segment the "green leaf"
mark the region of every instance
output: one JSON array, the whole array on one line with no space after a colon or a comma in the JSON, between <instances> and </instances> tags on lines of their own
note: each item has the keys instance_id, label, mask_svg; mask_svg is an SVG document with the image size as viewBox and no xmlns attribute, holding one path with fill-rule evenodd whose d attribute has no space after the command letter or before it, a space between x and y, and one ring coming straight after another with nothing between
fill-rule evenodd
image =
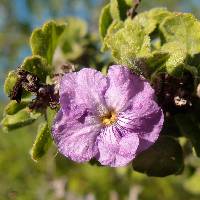
<instances>
[{"instance_id":1,"label":"green leaf","mask_svg":"<svg viewBox=\"0 0 200 200\"><path fill-rule=\"evenodd\" d=\"M16 71L12 70L14 71L10 71L5 81L4 86L4 91L7 96L9 96L12 91L13 91L13 87L14 87L18 79L18 77Z\"/></svg>"},{"instance_id":2,"label":"green leaf","mask_svg":"<svg viewBox=\"0 0 200 200\"><path fill-rule=\"evenodd\" d=\"M134 0L125 0L126 4L132 7L134 4Z\"/></svg>"},{"instance_id":3,"label":"green leaf","mask_svg":"<svg viewBox=\"0 0 200 200\"><path fill-rule=\"evenodd\" d=\"M39 127L36 139L31 150L31 156L34 161L38 161L42 156L44 156L50 146L52 142L51 133L52 124L54 119L57 112L56 110L53 110L48 107L47 110L47 122L41 124Z\"/></svg>"},{"instance_id":4,"label":"green leaf","mask_svg":"<svg viewBox=\"0 0 200 200\"><path fill-rule=\"evenodd\" d=\"M110 13L110 4L107 4L102 10L100 15L99 22L99 32L102 39L105 37L109 26L111 25L112 21L112 17Z\"/></svg>"},{"instance_id":5,"label":"green leaf","mask_svg":"<svg viewBox=\"0 0 200 200\"><path fill-rule=\"evenodd\" d=\"M39 77L39 79L45 82L46 81L46 77L48 74L48 73L50 70L48 65L46 59L45 59L40 56L36 55L32 56L26 58L21 66L21 68Z\"/></svg>"},{"instance_id":6,"label":"green leaf","mask_svg":"<svg viewBox=\"0 0 200 200\"><path fill-rule=\"evenodd\" d=\"M54 109L52 109L48 107L47 110L47 121L49 129L50 131L52 126L56 113L57 114L58 111Z\"/></svg>"},{"instance_id":7,"label":"green leaf","mask_svg":"<svg viewBox=\"0 0 200 200\"><path fill-rule=\"evenodd\" d=\"M200 52L200 23L192 14L180 13L176 13L166 18L160 26L160 29L162 32L166 41L169 42L178 42L185 46L185 48L190 55L194 55Z\"/></svg>"},{"instance_id":8,"label":"green leaf","mask_svg":"<svg viewBox=\"0 0 200 200\"><path fill-rule=\"evenodd\" d=\"M179 114L175 116L175 118L177 125L178 125L181 132L183 134L188 138L189 138L193 145L196 153L199 158L200 156L200 123L198 119L196 119L195 115L189 114Z\"/></svg>"},{"instance_id":9,"label":"green leaf","mask_svg":"<svg viewBox=\"0 0 200 200\"><path fill-rule=\"evenodd\" d=\"M11 115L5 115L5 116L2 121L1 124L6 131L10 131L14 129L22 127L30 124L34 122L41 114L39 113L31 113L29 109L28 108L24 108L15 114Z\"/></svg>"},{"instance_id":10,"label":"green leaf","mask_svg":"<svg viewBox=\"0 0 200 200\"><path fill-rule=\"evenodd\" d=\"M150 11L139 13L139 14L135 16L134 21L136 21L141 24L144 29L144 31L148 34L150 34L155 31L157 27L166 17L171 15L173 13L169 12L166 8L154 8L156 9L151 9Z\"/></svg>"},{"instance_id":11,"label":"green leaf","mask_svg":"<svg viewBox=\"0 0 200 200\"><path fill-rule=\"evenodd\" d=\"M162 8L154 8L149 11L149 18L156 20L157 24L157 25L161 23L165 18L171 16L172 14L173 13L169 11L165 8L161 7Z\"/></svg>"},{"instance_id":12,"label":"green leaf","mask_svg":"<svg viewBox=\"0 0 200 200\"><path fill-rule=\"evenodd\" d=\"M145 151L139 154L133 161L132 166L133 164L133 169L137 171L142 173L146 173L149 176L163 177L166 176L173 174L179 174L182 170L184 165L183 160L183 154L182 149L180 145L177 140L176 141L173 137L167 136L160 136L160 137L155 144Z\"/></svg>"},{"instance_id":13,"label":"green leaf","mask_svg":"<svg viewBox=\"0 0 200 200\"><path fill-rule=\"evenodd\" d=\"M106 36L104 38L103 44L101 50L102 52L108 50L109 50L109 42L110 38L122 28L124 27L124 23L120 21L116 21L116 20L112 22L112 23L108 28Z\"/></svg>"},{"instance_id":14,"label":"green leaf","mask_svg":"<svg viewBox=\"0 0 200 200\"><path fill-rule=\"evenodd\" d=\"M9 115L13 115L17 113L19 111L24 108L28 105L28 102L26 101L22 101L19 103L18 104L15 100L11 100L7 105L5 108L4 113L5 111L5 114Z\"/></svg>"},{"instance_id":15,"label":"green leaf","mask_svg":"<svg viewBox=\"0 0 200 200\"><path fill-rule=\"evenodd\" d=\"M169 58L166 63L166 71L171 75L178 75L183 69L184 63L187 57L187 51L184 45L181 43L177 41L172 41L174 42L169 42L164 44L161 48L161 51L164 52L169 53Z\"/></svg>"},{"instance_id":16,"label":"green leaf","mask_svg":"<svg viewBox=\"0 0 200 200\"><path fill-rule=\"evenodd\" d=\"M118 30L114 30L114 31L110 30L104 40L104 44L107 48L111 50L112 54L112 55L117 63L126 65L130 67L133 65L135 57L136 58L147 58L151 56L150 47L150 37L146 34L145 33L141 25L137 23L136 23L130 19L127 19L124 23L124 27Z\"/></svg>"},{"instance_id":17,"label":"green leaf","mask_svg":"<svg viewBox=\"0 0 200 200\"><path fill-rule=\"evenodd\" d=\"M66 27L66 25L64 24L60 24L54 21L50 21L46 23L42 26L42 28L35 29L33 32L30 39L30 43L33 55L39 55L47 59L48 64L51 64L54 52L59 40L59 38L62 34Z\"/></svg>"},{"instance_id":18,"label":"green leaf","mask_svg":"<svg viewBox=\"0 0 200 200\"><path fill-rule=\"evenodd\" d=\"M38 161L39 159L43 157L49 148L52 142L51 134L50 133L47 122L40 124L38 131L37 136L31 150L31 156L34 161Z\"/></svg>"},{"instance_id":19,"label":"green leaf","mask_svg":"<svg viewBox=\"0 0 200 200\"><path fill-rule=\"evenodd\" d=\"M140 24L141 24L144 29L144 30L148 35L153 32L156 28L156 24L157 24L156 20L149 18L149 13L147 12L143 12L145 13L142 13L138 15L135 16L134 21L136 21Z\"/></svg>"},{"instance_id":20,"label":"green leaf","mask_svg":"<svg viewBox=\"0 0 200 200\"><path fill-rule=\"evenodd\" d=\"M130 9L130 6L128 6L125 0L111 0L110 3L110 12L113 19L118 20L125 20L127 17L127 10Z\"/></svg>"}]
</instances>

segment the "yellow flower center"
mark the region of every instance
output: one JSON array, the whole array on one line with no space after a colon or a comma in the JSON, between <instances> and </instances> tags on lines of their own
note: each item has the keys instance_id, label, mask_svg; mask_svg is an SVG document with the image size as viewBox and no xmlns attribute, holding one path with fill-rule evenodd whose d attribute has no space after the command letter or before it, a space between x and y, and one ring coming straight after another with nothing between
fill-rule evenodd
<instances>
[{"instance_id":1,"label":"yellow flower center","mask_svg":"<svg viewBox=\"0 0 200 200\"><path fill-rule=\"evenodd\" d=\"M115 112L113 111L111 111L109 112L103 116L101 117L101 121L104 125L108 126L111 125L116 122L117 118L117 116Z\"/></svg>"}]
</instances>

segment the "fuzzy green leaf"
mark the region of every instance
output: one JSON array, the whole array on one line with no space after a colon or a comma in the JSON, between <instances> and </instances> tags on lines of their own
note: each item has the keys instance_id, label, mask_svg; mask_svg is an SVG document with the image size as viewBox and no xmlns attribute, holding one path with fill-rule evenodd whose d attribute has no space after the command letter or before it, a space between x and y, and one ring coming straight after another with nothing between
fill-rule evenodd
<instances>
[{"instance_id":1,"label":"fuzzy green leaf","mask_svg":"<svg viewBox=\"0 0 200 200\"><path fill-rule=\"evenodd\" d=\"M125 0L111 0L110 3L110 12L113 19L118 20L125 20L127 17L127 10L130 9L130 6L128 6Z\"/></svg>"},{"instance_id":2,"label":"fuzzy green leaf","mask_svg":"<svg viewBox=\"0 0 200 200\"><path fill-rule=\"evenodd\" d=\"M99 32L102 39L105 37L109 26L111 25L112 21L112 17L110 13L110 4L107 4L102 10L100 15L99 22Z\"/></svg>"},{"instance_id":3,"label":"fuzzy green leaf","mask_svg":"<svg viewBox=\"0 0 200 200\"><path fill-rule=\"evenodd\" d=\"M178 141L169 136L160 136L160 137L155 144L148 149L137 156L133 161L132 166L133 164L133 169L137 171L143 173L145 173L149 176L163 177L166 176L173 174L177 174L181 172L183 168L183 154L182 149Z\"/></svg>"},{"instance_id":4,"label":"fuzzy green leaf","mask_svg":"<svg viewBox=\"0 0 200 200\"><path fill-rule=\"evenodd\" d=\"M9 96L12 91L13 91L13 87L14 87L18 79L18 77L16 71L12 70L14 71L10 71L5 81L4 86L4 91L7 96Z\"/></svg>"},{"instance_id":5,"label":"fuzzy green leaf","mask_svg":"<svg viewBox=\"0 0 200 200\"><path fill-rule=\"evenodd\" d=\"M166 63L166 71L171 75L178 75L183 69L184 62L186 59L187 55L187 51L184 45L181 43L177 41L173 41L175 42L170 42L166 43L162 46L161 51L168 53L169 53L169 58Z\"/></svg>"},{"instance_id":6,"label":"fuzzy green leaf","mask_svg":"<svg viewBox=\"0 0 200 200\"><path fill-rule=\"evenodd\" d=\"M134 4L134 0L125 0L126 4L132 7Z\"/></svg>"},{"instance_id":7,"label":"fuzzy green leaf","mask_svg":"<svg viewBox=\"0 0 200 200\"><path fill-rule=\"evenodd\" d=\"M43 157L48 150L52 142L51 133L51 129L53 121L57 112L56 110L53 110L49 108L47 108L47 122L40 124L39 128L38 129L37 137L36 137L35 141L31 150L31 156L34 161L38 161L39 159Z\"/></svg>"},{"instance_id":8,"label":"fuzzy green leaf","mask_svg":"<svg viewBox=\"0 0 200 200\"><path fill-rule=\"evenodd\" d=\"M122 28L124 27L124 23L120 21L113 21L109 27L108 27L106 36L104 38L101 50L102 52L108 50L109 50L109 40L111 39L112 35L113 35Z\"/></svg>"},{"instance_id":9,"label":"fuzzy green leaf","mask_svg":"<svg viewBox=\"0 0 200 200\"><path fill-rule=\"evenodd\" d=\"M109 30L109 35L108 33L104 40L104 45L109 49L111 49L112 53L112 55L117 63L123 64L132 67L135 58L147 58L151 56L150 49L150 40L149 36L145 33L141 25L137 23L136 23L130 19L127 19L124 23L124 27L120 29L115 31Z\"/></svg>"},{"instance_id":10,"label":"fuzzy green leaf","mask_svg":"<svg viewBox=\"0 0 200 200\"><path fill-rule=\"evenodd\" d=\"M34 161L37 161L44 156L48 149L49 149L50 145L52 142L51 134L50 133L47 122L40 124L38 131L37 136L31 150L31 156Z\"/></svg>"},{"instance_id":11,"label":"fuzzy green leaf","mask_svg":"<svg viewBox=\"0 0 200 200\"><path fill-rule=\"evenodd\" d=\"M182 47L184 45L190 55L194 55L200 52L200 23L192 14L180 13L176 13L171 16L167 17L160 26L160 29L162 32L166 41L168 42L172 42L176 41L177 42L182 43Z\"/></svg>"},{"instance_id":12,"label":"fuzzy green leaf","mask_svg":"<svg viewBox=\"0 0 200 200\"><path fill-rule=\"evenodd\" d=\"M145 13L142 13L138 15L137 14L134 20L135 21L136 21L142 25L144 29L144 31L148 34L152 33L156 28L156 25L157 23L155 19L150 19L149 17L149 13L147 12L143 12Z\"/></svg>"},{"instance_id":13,"label":"fuzzy green leaf","mask_svg":"<svg viewBox=\"0 0 200 200\"><path fill-rule=\"evenodd\" d=\"M31 73L32 73L40 78L40 80L44 81L45 83L46 77L47 75L50 70L47 63L46 59L42 58L41 56L35 55L33 56L31 56L26 58L21 66L21 68Z\"/></svg>"},{"instance_id":14,"label":"fuzzy green leaf","mask_svg":"<svg viewBox=\"0 0 200 200\"><path fill-rule=\"evenodd\" d=\"M9 115L13 115L17 113L19 111L24 108L28 105L28 102L26 101L22 101L19 103L18 104L15 100L11 100L7 105L5 108L4 113L5 111L5 114Z\"/></svg>"},{"instance_id":15,"label":"fuzzy green leaf","mask_svg":"<svg viewBox=\"0 0 200 200\"><path fill-rule=\"evenodd\" d=\"M54 52L59 40L59 38L62 34L66 27L66 25L64 24L60 24L54 21L50 21L46 23L42 26L42 28L35 29L33 32L30 39L30 43L33 55L39 55L47 59L48 63L49 65L50 63L51 65Z\"/></svg>"},{"instance_id":16,"label":"fuzzy green leaf","mask_svg":"<svg viewBox=\"0 0 200 200\"><path fill-rule=\"evenodd\" d=\"M31 113L29 109L28 108L24 108L15 114L11 115L5 115L5 116L2 121L1 124L5 130L10 131L14 129L22 127L30 124L34 122L41 114L39 113Z\"/></svg>"},{"instance_id":17,"label":"fuzzy green leaf","mask_svg":"<svg viewBox=\"0 0 200 200\"><path fill-rule=\"evenodd\" d=\"M165 18L172 15L172 12L168 11L166 8L162 8L162 7L160 8L154 8L149 11L149 18L152 19L156 20L157 24L157 25L161 23Z\"/></svg>"},{"instance_id":18,"label":"fuzzy green leaf","mask_svg":"<svg viewBox=\"0 0 200 200\"><path fill-rule=\"evenodd\" d=\"M49 129L50 131L53 123L53 121L54 120L56 113L57 115L57 111L54 109L52 109L48 107L47 110L47 121Z\"/></svg>"},{"instance_id":19,"label":"fuzzy green leaf","mask_svg":"<svg viewBox=\"0 0 200 200\"><path fill-rule=\"evenodd\" d=\"M164 8L157 8L153 9L149 10L151 11L143 12L135 16L134 21L136 21L142 25L144 29L144 31L148 34L152 34L150 33L154 32L157 27L166 17L171 15L172 13L168 11Z\"/></svg>"}]
</instances>

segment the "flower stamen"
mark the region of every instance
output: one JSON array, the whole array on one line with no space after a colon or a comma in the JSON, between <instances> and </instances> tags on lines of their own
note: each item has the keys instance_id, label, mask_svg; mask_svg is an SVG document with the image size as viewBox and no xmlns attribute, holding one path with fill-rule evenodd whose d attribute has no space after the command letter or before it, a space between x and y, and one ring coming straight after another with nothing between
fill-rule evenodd
<instances>
[{"instance_id":1,"label":"flower stamen","mask_svg":"<svg viewBox=\"0 0 200 200\"><path fill-rule=\"evenodd\" d=\"M101 122L104 123L102 124L107 126L111 125L116 122L117 118L117 116L115 112L113 111L111 111L109 112L103 116L101 118Z\"/></svg>"}]
</instances>

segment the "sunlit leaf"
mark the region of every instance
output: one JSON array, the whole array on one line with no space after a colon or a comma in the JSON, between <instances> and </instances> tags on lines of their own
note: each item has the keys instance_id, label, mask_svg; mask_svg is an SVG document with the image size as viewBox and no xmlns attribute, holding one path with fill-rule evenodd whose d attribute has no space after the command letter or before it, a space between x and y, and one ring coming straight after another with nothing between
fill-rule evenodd
<instances>
[{"instance_id":1,"label":"sunlit leaf","mask_svg":"<svg viewBox=\"0 0 200 200\"><path fill-rule=\"evenodd\" d=\"M125 0L126 4L130 6L133 6L134 4L134 0Z\"/></svg>"},{"instance_id":2,"label":"sunlit leaf","mask_svg":"<svg viewBox=\"0 0 200 200\"><path fill-rule=\"evenodd\" d=\"M184 45L181 43L177 41L173 41L175 42L170 42L166 43L162 46L161 51L168 53L169 53L169 58L166 62L166 71L171 75L178 75L179 72L183 71L184 62L186 59L187 55L187 51Z\"/></svg>"},{"instance_id":3,"label":"sunlit leaf","mask_svg":"<svg viewBox=\"0 0 200 200\"><path fill-rule=\"evenodd\" d=\"M46 78L47 75L50 70L48 65L46 59L42 58L41 56L35 55L33 56L31 56L26 58L21 66L21 68L39 77L39 79L45 82Z\"/></svg>"},{"instance_id":4,"label":"sunlit leaf","mask_svg":"<svg viewBox=\"0 0 200 200\"><path fill-rule=\"evenodd\" d=\"M106 36L104 38L101 50L102 52L107 50L111 50L108 48L110 48L108 40L113 36L111 35L113 35L122 28L124 27L124 23L120 21L115 21L117 20L113 21L109 27L108 27Z\"/></svg>"},{"instance_id":5,"label":"sunlit leaf","mask_svg":"<svg viewBox=\"0 0 200 200\"><path fill-rule=\"evenodd\" d=\"M32 147L31 152L31 156L34 161L38 161L39 159L43 157L48 150L52 142L51 133L51 129L54 118L57 112L56 110L53 110L49 108L47 108L47 121L39 125L37 136Z\"/></svg>"},{"instance_id":6,"label":"sunlit leaf","mask_svg":"<svg viewBox=\"0 0 200 200\"><path fill-rule=\"evenodd\" d=\"M104 38L107 32L109 26L111 25L112 21L112 17L110 13L110 4L107 4L102 10L100 15L99 22L99 32L102 39Z\"/></svg>"},{"instance_id":7,"label":"sunlit leaf","mask_svg":"<svg viewBox=\"0 0 200 200\"><path fill-rule=\"evenodd\" d=\"M130 9L130 6L128 6L125 0L111 0L110 3L110 12L113 19L118 20L125 20L127 17L127 10Z\"/></svg>"},{"instance_id":8,"label":"sunlit leaf","mask_svg":"<svg viewBox=\"0 0 200 200\"><path fill-rule=\"evenodd\" d=\"M130 68L133 64L135 58L147 58L151 56L150 49L150 39L148 35L146 35L141 25L129 19L127 19L124 23L124 27L120 29L115 32L110 30L109 35L108 33L104 40L105 46L109 49L111 49L112 55L117 63L123 64L129 66Z\"/></svg>"},{"instance_id":9,"label":"sunlit leaf","mask_svg":"<svg viewBox=\"0 0 200 200\"><path fill-rule=\"evenodd\" d=\"M200 23L192 14L180 13L176 13L171 16L167 17L160 26L160 28L167 42L172 42L176 41L177 42L182 43L182 47L184 45L190 55L192 55L196 54L200 52Z\"/></svg>"},{"instance_id":10,"label":"sunlit leaf","mask_svg":"<svg viewBox=\"0 0 200 200\"><path fill-rule=\"evenodd\" d=\"M56 113L57 115L57 110L49 108L47 108L47 121L49 129L50 131L52 126Z\"/></svg>"},{"instance_id":11,"label":"sunlit leaf","mask_svg":"<svg viewBox=\"0 0 200 200\"><path fill-rule=\"evenodd\" d=\"M166 8L155 8L145 12L139 13L139 14L135 16L134 21L136 21L142 25L144 29L144 31L148 34L152 34L150 33L154 32L157 27L166 17L171 15L173 13L169 12Z\"/></svg>"},{"instance_id":12,"label":"sunlit leaf","mask_svg":"<svg viewBox=\"0 0 200 200\"><path fill-rule=\"evenodd\" d=\"M12 91L13 91L13 87L14 87L18 79L18 77L16 71L12 70L14 71L10 71L5 81L4 86L4 91L7 96L9 96Z\"/></svg>"},{"instance_id":13,"label":"sunlit leaf","mask_svg":"<svg viewBox=\"0 0 200 200\"><path fill-rule=\"evenodd\" d=\"M66 27L66 24L60 24L54 21L49 21L42 26L42 28L35 29L32 34L30 39L30 43L33 55L38 55L43 57L47 59L48 63L51 64L54 52L59 40L59 38L62 34Z\"/></svg>"}]
</instances>

